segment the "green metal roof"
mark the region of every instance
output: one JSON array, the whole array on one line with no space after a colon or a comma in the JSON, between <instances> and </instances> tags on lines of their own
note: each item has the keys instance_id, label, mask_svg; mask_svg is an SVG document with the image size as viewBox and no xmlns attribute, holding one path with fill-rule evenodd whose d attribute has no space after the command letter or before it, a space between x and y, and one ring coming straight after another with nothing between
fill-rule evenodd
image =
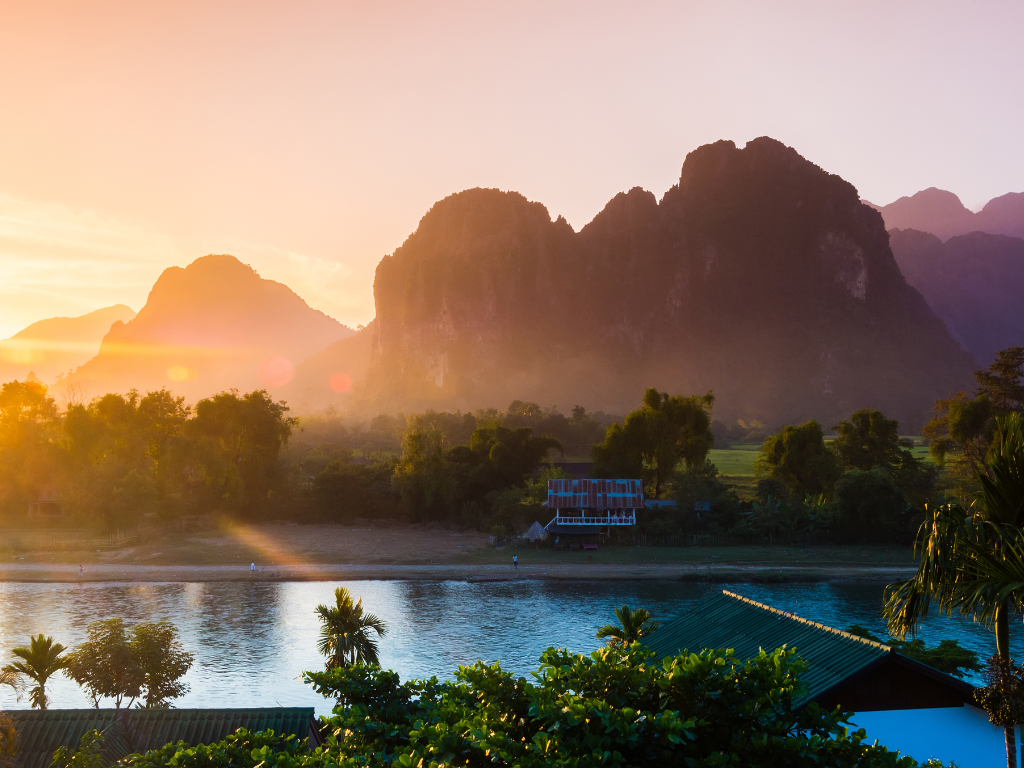
<instances>
[{"instance_id":1,"label":"green metal roof","mask_svg":"<svg viewBox=\"0 0 1024 768\"><path fill-rule=\"evenodd\" d=\"M740 659L755 657L762 648L771 651L784 645L795 650L808 666L802 678L807 690L805 695L795 702L795 706L801 706L813 700L852 675L865 669L895 651L889 646L810 621L730 592L724 592L702 603L680 618L664 624L646 640L646 645L661 658L678 654L683 651L696 652L706 648L733 649Z\"/></svg>"},{"instance_id":2,"label":"green metal roof","mask_svg":"<svg viewBox=\"0 0 1024 768\"><path fill-rule=\"evenodd\" d=\"M276 733L305 738L310 735L314 719L314 708L186 709L124 709L16 710L7 712L20 736L20 748L17 758L22 768L47 768L56 749L61 746L75 748L84 734L91 730L102 731L105 737L104 751L109 759L115 760L134 752L142 752L180 741L193 745L216 742L242 727L254 732L272 729Z\"/></svg>"}]
</instances>

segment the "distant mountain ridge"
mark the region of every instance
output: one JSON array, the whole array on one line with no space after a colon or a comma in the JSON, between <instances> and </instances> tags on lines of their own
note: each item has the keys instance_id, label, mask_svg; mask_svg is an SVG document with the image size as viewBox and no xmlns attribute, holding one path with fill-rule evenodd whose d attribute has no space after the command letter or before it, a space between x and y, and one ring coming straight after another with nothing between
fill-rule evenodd
<instances>
[{"instance_id":1,"label":"distant mountain ridge","mask_svg":"<svg viewBox=\"0 0 1024 768\"><path fill-rule=\"evenodd\" d=\"M978 232L953 237L944 242L933 234L910 229L892 229L890 233L890 242L895 257L907 281L921 293L939 316L943 318L955 336L983 367L987 367L1001 348L1024 345L1024 239Z\"/></svg>"},{"instance_id":2,"label":"distant mountain ridge","mask_svg":"<svg viewBox=\"0 0 1024 768\"><path fill-rule=\"evenodd\" d=\"M286 285L261 278L253 269L229 255L209 255L196 260L184 268L172 267L164 271L154 285L145 305L131 321L115 324L104 338L98 354L78 369L74 376L91 395L134 388L143 391L165 387L192 400L229 388L245 390L268 388L272 391L291 382L296 364L335 342L353 334L352 330L307 304Z\"/></svg>"},{"instance_id":3,"label":"distant mountain ridge","mask_svg":"<svg viewBox=\"0 0 1024 768\"><path fill-rule=\"evenodd\" d=\"M920 424L935 399L968 384L973 363L895 265L881 215L860 202L856 189L778 142L763 136L740 149L727 140L704 146L687 155L679 181L661 200L639 188L618 195L578 234L562 218L552 221L545 207L516 193L474 188L435 203L403 245L378 265L374 286L377 317L364 396L380 411L440 406L470 408L522 398L569 408L576 404L618 413L635 406L648 385L674 392L716 391L718 414L777 423L813 417L828 421L865 406L877 407L912 426Z\"/></svg>"},{"instance_id":4,"label":"distant mountain ridge","mask_svg":"<svg viewBox=\"0 0 1024 768\"><path fill-rule=\"evenodd\" d=\"M114 305L76 317L61 317L45 319L32 324L5 340L0 341L0 382L24 379L31 373L45 383L52 383L57 376L65 374L86 362L98 352L103 338L115 322L126 322L135 317L135 311L124 305Z\"/></svg>"},{"instance_id":5,"label":"distant mountain ridge","mask_svg":"<svg viewBox=\"0 0 1024 768\"><path fill-rule=\"evenodd\" d=\"M1024 193L1011 193L992 199L977 213L967 209L956 195L951 192L931 187L910 196L903 197L887 205L879 206L869 203L882 213L887 229L915 230L932 233L943 241L955 236L975 232L1024 238Z\"/></svg>"}]
</instances>

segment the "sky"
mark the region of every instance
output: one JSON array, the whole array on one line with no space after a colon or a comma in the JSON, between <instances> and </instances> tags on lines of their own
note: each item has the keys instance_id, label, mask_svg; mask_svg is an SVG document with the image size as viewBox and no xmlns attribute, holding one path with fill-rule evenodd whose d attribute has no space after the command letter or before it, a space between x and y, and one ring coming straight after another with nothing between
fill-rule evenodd
<instances>
[{"instance_id":1,"label":"sky","mask_svg":"<svg viewBox=\"0 0 1024 768\"><path fill-rule=\"evenodd\" d=\"M72 316L120 302L139 310L160 271L210 253L232 253L267 277L286 283L311 305L354 327L373 318L372 280L378 260L400 246L435 200L477 185L519 191L580 229L617 193L639 185L660 196L677 180L686 153L710 141L773 136L857 187L864 198L881 205L932 185L953 191L972 209L1000 194L1024 191L1024 44L1024 2L870 2L728 2L459 2L287 2L42 1L0 3L0 339L46 316Z\"/></svg>"}]
</instances>

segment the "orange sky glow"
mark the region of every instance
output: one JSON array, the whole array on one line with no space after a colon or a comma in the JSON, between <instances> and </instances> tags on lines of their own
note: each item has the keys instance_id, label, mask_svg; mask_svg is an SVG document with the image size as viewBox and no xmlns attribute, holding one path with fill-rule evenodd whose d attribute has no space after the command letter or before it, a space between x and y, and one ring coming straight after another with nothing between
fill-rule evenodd
<instances>
[{"instance_id":1,"label":"orange sky glow","mask_svg":"<svg viewBox=\"0 0 1024 768\"><path fill-rule=\"evenodd\" d=\"M615 193L640 185L660 196L675 181L686 152L708 141L771 135L855 184L865 198L881 204L932 185L950 189L972 208L999 194L1024 190L1024 45L1024 6L1019 2L544 2L181 2L41 2L0 4L0 339L45 316L76 315L119 302L138 310L161 270L208 253L232 253L267 277L287 283L311 305L354 327L373 318L372 278L378 260L401 244L434 201L474 185L515 189L581 229Z\"/></svg>"}]
</instances>

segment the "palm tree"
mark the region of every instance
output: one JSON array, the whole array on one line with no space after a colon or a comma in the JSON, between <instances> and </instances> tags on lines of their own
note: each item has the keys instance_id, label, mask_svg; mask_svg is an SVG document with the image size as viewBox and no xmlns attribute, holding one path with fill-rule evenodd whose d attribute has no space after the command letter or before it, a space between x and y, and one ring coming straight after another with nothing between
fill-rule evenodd
<instances>
[{"instance_id":1,"label":"palm tree","mask_svg":"<svg viewBox=\"0 0 1024 768\"><path fill-rule=\"evenodd\" d=\"M46 710L48 701L45 692L45 685L50 676L66 668L68 661L60 655L67 649L62 644L54 642L53 638L41 634L31 639L29 648L20 647L12 650L12 654L20 660L7 665L3 668L4 672L19 674L37 683L30 692L31 707Z\"/></svg>"},{"instance_id":2,"label":"palm tree","mask_svg":"<svg viewBox=\"0 0 1024 768\"><path fill-rule=\"evenodd\" d=\"M16 671L6 668L0 669L0 686L8 686L14 691L19 701L24 687L23 683L19 674Z\"/></svg>"},{"instance_id":3,"label":"palm tree","mask_svg":"<svg viewBox=\"0 0 1024 768\"><path fill-rule=\"evenodd\" d=\"M376 615L365 613L360 598L354 604L350 592L344 588L336 588L334 605L319 605L316 610L322 626L317 650L327 657L326 668L342 667L354 664L378 665L379 661L377 640L370 635L376 631L378 638L387 635L387 624Z\"/></svg>"},{"instance_id":4,"label":"palm tree","mask_svg":"<svg viewBox=\"0 0 1024 768\"><path fill-rule=\"evenodd\" d=\"M934 599L941 613L966 615L995 630L997 654L1001 668L1010 669L1009 626L1011 613L1020 612L1024 603L1024 425L1019 414L997 419L995 441L988 462L988 472L978 471L982 492L967 509L955 503L940 508L919 529L915 550L922 550L917 573L912 579L887 586L885 612L891 634L901 639L914 634ZM1008 767L1016 766L1016 746L1013 726L1004 724Z\"/></svg>"},{"instance_id":5,"label":"palm tree","mask_svg":"<svg viewBox=\"0 0 1024 768\"><path fill-rule=\"evenodd\" d=\"M660 627L660 622L653 620L648 610L642 607L632 611L627 604L615 610L615 614L619 621L619 625L609 624L602 627L595 633L598 639L607 639L608 646L627 645L639 641L649 635Z\"/></svg>"}]
</instances>

